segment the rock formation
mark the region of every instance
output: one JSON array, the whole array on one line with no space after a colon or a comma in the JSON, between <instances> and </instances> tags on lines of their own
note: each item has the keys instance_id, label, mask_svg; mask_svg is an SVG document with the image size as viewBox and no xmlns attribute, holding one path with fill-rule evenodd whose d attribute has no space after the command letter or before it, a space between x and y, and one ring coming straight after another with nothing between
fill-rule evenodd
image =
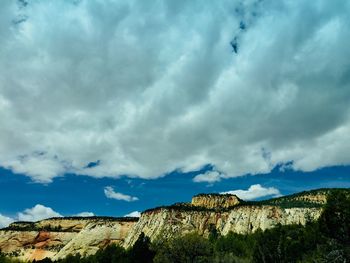
<instances>
[{"instance_id":1,"label":"rock formation","mask_svg":"<svg viewBox=\"0 0 350 263\"><path fill-rule=\"evenodd\" d=\"M199 194L201 195L197 195L192 198L191 205L196 206L203 207L211 209L217 209L226 208L238 205L241 201L236 195L224 194L226 195L216 194Z\"/></svg>"},{"instance_id":2,"label":"rock formation","mask_svg":"<svg viewBox=\"0 0 350 263\"><path fill-rule=\"evenodd\" d=\"M140 219L131 230L125 241L124 246L128 247L134 244L141 232L150 237L152 241L158 237L169 238L191 232L196 232L207 237L213 227L224 236L231 231L236 233L243 234L251 233L259 229L263 230L274 227L278 224L304 224L308 221L317 220L321 214L323 208L284 208L273 206L239 206L223 212L209 210L205 211L187 210L183 211L175 207L171 208L164 208L147 211L143 213Z\"/></svg>"},{"instance_id":3,"label":"rock formation","mask_svg":"<svg viewBox=\"0 0 350 263\"><path fill-rule=\"evenodd\" d=\"M26 260L41 259L48 257L55 259L78 253L85 255L94 254L98 249L114 242L127 248L133 245L142 232L153 240L160 238L169 238L191 232L196 232L206 237L214 228L224 236L231 231L243 234L251 233L259 229L263 230L271 228L279 224L285 225L290 224L304 224L308 221L313 221L318 219L329 194L333 189L321 189L257 202L245 202L234 195L202 194L193 197L191 203L178 203L171 206L160 207L144 211L139 219L134 218L89 217L53 218L35 222L19 222L13 223L7 228L0 230L0 248L3 253ZM343 189L349 195L349 189Z\"/></svg>"},{"instance_id":4,"label":"rock formation","mask_svg":"<svg viewBox=\"0 0 350 263\"><path fill-rule=\"evenodd\" d=\"M0 230L0 248L3 253L16 257L23 260L39 260L47 257L56 259L71 254L79 253L83 255L87 255L95 253L98 249L112 243L122 244L129 231L136 222L138 218L124 218L92 217L84 218L76 217L70 218L56 218L48 219L33 223L31 222L19 222L13 223L7 228Z\"/></svg>"}]
</instances>

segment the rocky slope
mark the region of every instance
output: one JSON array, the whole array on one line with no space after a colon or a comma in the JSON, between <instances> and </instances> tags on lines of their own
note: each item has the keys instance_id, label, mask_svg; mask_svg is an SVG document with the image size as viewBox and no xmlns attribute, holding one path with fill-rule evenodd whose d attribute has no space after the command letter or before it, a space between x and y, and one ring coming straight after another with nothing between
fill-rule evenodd
<instances>
[{"instance_id":1,"label":"rocky slope","mask_svg":"<svg viewBox=\"0 0 350 263\"><path fill-rule=\"evenodd\" d=\"M42 259L46 257L53 257L58 251L72 240L76 233L72 232L58 232L36 231L0 230L0 247L2 252L6 254L26 260Z\"/></svg>"},{"instance_id":2,"label":"rocky slope","mask_svg":"<svg viewBox=\"0 0 350 263\"><path fill-rule=\"evenodd\" d=\"M282 208L274 206L269 206L265 205L259 206L250 206L238 206L229 210L221 212L213 210L200 211L187 209L183 210L175 207L167 208L162 208L148 211L143 213L140 219L131 230L125 241L124 246L128 247L134 244L141 232L148 236L153 240L159 237L164 238L170 238L177 235L182 235L191 232L197 232L202 235L208 236L211 229L214 228L224 236L231 231L236 233L245 234L253 232L259 229L263 230L274 227L278 224L304 224L309 220L317 220L322 212L322 207L308 208Z\"/></svg>"},{"instance_id":3,"label":"rocky slope","mask_svg":"<svg viewBox=\"0 0 350 263\"><path fill-rule=\"evenodd\" d=\"M33 223L29 222L19 222L13 223L7 228L0 230L0 248L3 253L25 260L38 260L46 257L53 258L65 257L69 254L74 254L79 253L83 255L93 254L100 248L112 243L123 243L126 236L129 231L136 222L138 218L115 218L103 217L73 218L56 218L48 219Z\"/></svg>"},{"instance_id":4,"label":"rocky slope","mask_svg":"<svg viewBox=\"0 0 350 263\"><path fill-rule=\"evenodd\" d=\"M119 244L123 246L124 240L132 227L135 223L135 221L118 221L116 222L100 222L98 223L94 222L90 223L80 232L65 246L56 254L55 254L53 258L56 259L64 257L69 254L74 254L78 253L84 256L96 253L99 248L104 247L110 244L114 243Z\"/></svg>"},{"instance_id":5,"label":"rocky slope","mask_svg":"<svg viewBox=\"0 0 350 263\"><path fill-rule=\"evenodd\" d=\"M259 229L263 230L274 227L278 224L304 224L308 221L318 220L329 193L334 190L326 189L321 189L268 200L256 202L245 202L234 195L202 194L195 196L190 203L179 203L169 206L156 208L144 211L140 219L134 218L119 218L97 217L79 218L75 217L69 218L55 218L34 222L17 222L12 224L7 228L0 230L0 248L3 252L26 260L41 259L47 257L55 259L78 253L82 255L93 254L100 248L112 243L117 243L127 247L132 246L142 232L153 240L160 238L169 238L195 231L207 237L213 228L223 235L231 231L244 234L253 232ZM350 189L343 189L346 193L350 194Z\"/></svg>"}]
</instances>

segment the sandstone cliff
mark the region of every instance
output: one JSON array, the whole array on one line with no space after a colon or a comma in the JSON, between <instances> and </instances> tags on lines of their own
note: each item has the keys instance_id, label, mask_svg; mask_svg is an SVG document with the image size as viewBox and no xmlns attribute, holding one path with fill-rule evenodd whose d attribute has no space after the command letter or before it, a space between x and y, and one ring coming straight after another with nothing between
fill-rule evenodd
<instances>
[{"instance_id":1,"label":"sandstone cliff","mask_svg":"<svg viewBox=\"0 0 350 263\"><path fill-rule=\"evenodd\" d=\"M61 249L72 240L76 233L70 232L58 232L36 231L20 231L4 230L0 230L0 247L2 252L11 256L17 257L23 260L27 260L42 259L46 257L52 257Z\"/></svg>"},{"instance_id":2,"label":"sandstone cliff","mask_svg":"<svg viewBox=\"0 0 350 263\"><path fill-rule=\"evenodd\" d=\"M88 255L95 254L99 248L104 247L110 244L114 243L119 244L123 244L125 238L135 223L134 221L116 221L114 222L94 222L90 223L80 232L65 246L56 254L55 254L53 258L56 259L64 257L69 254L74 254L78 253L84 256Z\"/></svg>"},{"instance_id":3,"label":"sandstone cliff","mask_svg":"<svg viewBox=\"0 0 350 263\"><path fill-rule=\"evenodd\" d=\"M127 248L133 245L142 232L153 240L160 238L169 238L191 232L196 232L207 237L213 228L224 236L231 231L243 234L254 232L259 229L263 230L274 227L278 224L304 224L308 221L318 220L331 189L322 189L256 202L245 202L234 195L202 194L195 196L190 203L178 203L171 206L161 207L148 210L142 213L140 219L132 218L89 217L85 218L76 217L66 218L53 218L35 222L17 222L12 224L7 228L0 230L0 249L6 254L26 260L41 259L48 257L55 259L78 253L85 255L94 254L98 249L115 242ZM349 195L349 189L343 189Z\"/></svg>"},{"instance_id":4,"label":"sandstone cliff","mask_svg":"<svg viewBox=\"0 0 350 263\"><path fill-rule=\"evenodd\" d=\"M216 194L201 194L193 197L191 203L192 206L196 206L208 208L213 209L217 209L226 208L238 205L241 201L236 195L224 194L226 195Z\"/></svg>"},{"instance_id":5,"label":"sandstone cliff","mask_svg":"<svg viewBox=\"0 0 350 263\"><path fill-rule=\"evenodd\" d=\"M274 227L278 224L304 224L310 220L317 220L322 212L322 208L282 208L274 206L238 206L227 211L221 212L208 210L204 211L189 210L185 211L175 208L164 208L148 211L142 214L140 219L131 230L125 241L124 246L128 247L134 244L141 232L148 236L153 240L159 237L164 238L169 238L178 235L182 235L191 232L196 232L207 237L213 226L220 234L225 235L231 231L236 233L245 234L253 232L259 229L263 230Z\"/></svg>"},{"instance_id":6,"label":"sandstone cliff","mask_svg":"<svg viewBox=\"0 0 350 263\"><path fill-rule=\"evenodd\" d=\"M69 254L74 254L79 253L83 255L93 254L100 248L112 243L122 243L130 229L136 222L138 218L98 218L100 217L76 218L56 218L48 219L33 223L31 222L19 222L13 223L7 228L0 231L0 248L3 253L16 257L23 260L39 260L46 257L53 258L65 257Z\"/></svg>"}]
</instances>

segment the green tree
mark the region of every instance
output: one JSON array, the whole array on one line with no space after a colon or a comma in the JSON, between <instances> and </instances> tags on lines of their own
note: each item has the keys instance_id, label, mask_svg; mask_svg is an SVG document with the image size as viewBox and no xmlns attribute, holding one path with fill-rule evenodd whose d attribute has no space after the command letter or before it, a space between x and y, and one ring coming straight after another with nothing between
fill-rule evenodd
<instances>
[{"instance_id":1,"label":"green tree","mask_svg":"<svg viewBox=\"0 0 350 263\"><path fill-rule=\"evenodd\" d=\"M155 255L155 253L151 248L151 243L149 237L145 236L143 232L142 232L138 239L133 246L128 252L128 255L130 262L135 263L143 262L144 263L152 263Z\"/></svg>"},{"instance_id":2,"label":"green tree","mask_svg":"<svg viewBox=\"0 0 350 263\"><path fill-rule=\"evenodd\" d=\"M226 254L230 253L238 257L247 258L251 257L252 253L252 247L253 249L255 243L253 235L242 235L231 232L229 232L226 236L222 236L218 238L215 244L215 250L220 254Z\"/></svg>"},{"instance_id":3,"label":"green tree","mask_svg":"<svg viewBox=\"0 0 350 263\"><path fill-rule=\"evenodd\" d=\"M112 244L103 249L100 249L94 256L90 256L89 259L91 262L106 263L121 263L128 262L127 260L127 256L126 252L124 248L118 245Z\"/></svg>"},{"instance_id":4,"label":"green tree","mask_svg":"<svg viewBox=\"0 0 350 263\"><path fill-rule=\"evenodd\" d=\"M349 245L350 243L350 198L344 192L340 191L334 191L329 197L323 213L322 214L319 221L320 225L320 229L325 235L329 237L337 240L341 243Z\"/></svg>"},{"instance_id":5,"label":"green tree","mask_svg":"<svg viewBox=\"0 0 350 263\"><path fill-rule=\"evenodd\" d=\"M182 237L177 237L168 241L163 243L158 250L154 261L161 263L169 262L174 263L199 263L212 262L213 251L212 246L209 240L195 233L191 233L186 235Z\"/></svg>"}]
</instances>

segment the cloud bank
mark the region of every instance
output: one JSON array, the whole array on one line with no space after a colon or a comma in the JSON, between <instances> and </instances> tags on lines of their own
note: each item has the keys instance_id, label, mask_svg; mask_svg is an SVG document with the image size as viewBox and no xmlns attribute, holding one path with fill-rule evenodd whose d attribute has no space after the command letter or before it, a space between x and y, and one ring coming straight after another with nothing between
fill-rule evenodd
<instances>
[{"instance_id":1,"label":"cloud bank","mask_svg":"<svg viewBox=\"0 0 350 263\"><path fill-rule=\"evenodd\" d=\"M233 194L244 200L252 200L263 197L277 197L281 196L281 194L279 190L273 187L269 187L265 188L259 184L254 184L256 185L252 185L246 190L234 190L220 193L223 194Z\"/></svg>"},{"instance_id":2,"label":"cloud bank","mask_svg":"<svg viewBox=\"0 0 350 263\"><path fill-rule=\"evenodd\" d=\"M48 218L53 217L62 217L62 215L55 211L51 208L50 207L46 207L40 204L38 204L31 208L26 209L22 212L19 212L17 217L19 221L37 221Z\"/></svg>"},{"instance_id":3,"label":"cloud bank","mask_svg":"<svg viewBox=\"0 0 350 263\"><path fill-rule=\"evenodd\" d=\"M291 169L310 171L326 166L350 164L350 50L348 46L350 38L350 2L319 0L244 1L226 0L216 2L160 0L151 2L131 1L28 1L27 6L15 1L0 1L0 14L0 166L31 177L34 181L47 183L57 176L67 173L83 174L98 177L106 176L117 178L122 175L145 178L156 178L176 169L191 171L210 163L227 178L245 174L268 173L275 165L291 162Z\"/></svg>"},{"instance_id":4,"label":"cloud bank","mask_svg":"<svg viewBox=\"0 0 350 263\"><path fill-rule=\"evenodd\" d=\"M44 206L40 204L38 204L34 206L34 207L26 209L22 212L18 212L16 216L14 217L10 217L0 214L0 228L5 227L6 227L11 223L15 221L37 221L53 217L62 217L62 215L52 209L52 208Z\"/></svg>"},{"instance_id":5,"label":"cloud bank","mask_svg":"<svg viewBox=\"0 0 350 263\"><path fill-rule=\"evenodd\" d=\"M18 212L16 216L12 218L4 215L0 214L0 228L5 227L6 227L11 223L15 221L37 221L53 217L62 217L62 215L51 208L40 204L38 204L34 206L34 207L26 209L22 212ZM73 215L74 216L83 217L87 217L94 216L94 213L90 212L83 212Z\"/></svg>"},{"instance_id":6,"label":"cloud bank","mask_svg":"<svg viewBox=\"0 0 350 263\"><path fill-rule=\"evenodd\" d=\"M1 213L0 216L0 228L2 228L6 227L13 222L14 222L14 219L3 215Z\"/></svg>"},{"instance_id":7,"label":"cloud bank","mask_svg":"<svg viewBox=\"0 0 350 263\"><path fill-rule=\"evenodd\" d=\"M130 202L140 200L136 197L135 197L121 193L117 192L115 192L113 188L109 186L108 186L104 188L104 192L106 197L112 199L120 200Z\"/></svg>"}]
</instances>

